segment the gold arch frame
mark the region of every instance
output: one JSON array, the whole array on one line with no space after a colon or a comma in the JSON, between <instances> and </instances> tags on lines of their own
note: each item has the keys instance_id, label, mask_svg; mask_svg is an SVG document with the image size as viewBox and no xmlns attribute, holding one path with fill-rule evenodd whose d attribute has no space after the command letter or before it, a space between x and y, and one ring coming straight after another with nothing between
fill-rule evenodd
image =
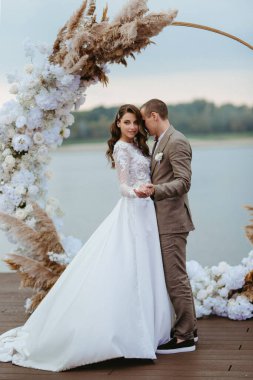
<instances>
[{"instance_id":1,"label":"gold arch frame","mask_svg":"<svg viewBox=\"0 0 253 380\"><path fill-rule=\"evenodd\" d=\"M224 36L234 40L242 44L252 50L253 50L253 45L251 45L245 41L233 35L217 29L203 25L186 22L173 22L172 21L171 26L182 26L195 28L213 32Z\"/></svg>"}]
</instances>

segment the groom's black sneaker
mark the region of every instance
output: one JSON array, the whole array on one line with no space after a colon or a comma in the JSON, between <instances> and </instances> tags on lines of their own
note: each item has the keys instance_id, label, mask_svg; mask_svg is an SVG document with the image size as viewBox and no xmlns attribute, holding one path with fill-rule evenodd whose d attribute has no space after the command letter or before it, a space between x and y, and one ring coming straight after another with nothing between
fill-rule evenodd
<instances>
[{"instance_id":1,"label":"groom's black sneaker","mask_svg":"<svg viewBox=\"0 0 253 380\"><path fill-rule=\"evenodd\" d=\"M194 338L194 342L197 343L199 338L198 337L198 333L196 328L193 332ZM175 337L174 336L174 330L172 327L171 332L171 338Z\"/></svg>"},{"instance_id":2,"label":"groom's black sneaker","mask_svg":"<svg viewBox=\"0 0 253 380\"><path fill-rule=\"evenodd\" d=\"M195 329L193 333L194 335L194 342L197 343L198 341L198 336L197 329Z\"/></svg>"},{"instance_id":3,"label":"groom's black sneaker","mask_svg":"<svg viewBox=\"0 0 253 380\"><path fill-rule=\"evenodd\" d=\"M188 352L195 351L196 347L193 339L182 341L184 342L177 343L177 339L178 338L174 337L167 343L161 345L157 347L156 353L161 354L171 354L183 352Z\"/></svg>"}]
</instances>

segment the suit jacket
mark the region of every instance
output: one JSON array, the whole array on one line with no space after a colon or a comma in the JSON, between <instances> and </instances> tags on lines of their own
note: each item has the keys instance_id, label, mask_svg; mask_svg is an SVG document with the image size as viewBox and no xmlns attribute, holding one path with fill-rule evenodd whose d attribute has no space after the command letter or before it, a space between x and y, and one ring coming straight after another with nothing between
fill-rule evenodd
<instances>
[{"instance_id":1,"label":"suit jacket","mask_svg":"<svg viewBox=\"0 0 253 380\"><path fill-rule=\"evenodd\" d=\"M151 164L151 179L155 188L155 192L153 198L155 204L159 233L162 234L188 232L195 229L192 218L187 194L191 185L191 166L192 152L190 144L186 137L180 132L170 125L161 140L155 152L152 157ZM155 158L158 153L163 153L162 160L158 162Z\"/></svg>"}]
</instances>

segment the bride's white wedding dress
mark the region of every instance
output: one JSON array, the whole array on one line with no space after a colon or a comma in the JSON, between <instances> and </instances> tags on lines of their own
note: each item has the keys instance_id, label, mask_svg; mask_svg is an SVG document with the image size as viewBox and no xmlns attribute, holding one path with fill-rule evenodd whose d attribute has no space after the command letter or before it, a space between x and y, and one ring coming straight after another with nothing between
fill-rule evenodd
<instances>
[{"instance_id":1,"label":"bride's white wedding dress","mask_svg":"<svg viewBox=\"0 0 253 380\"><path fill-rule=\"evenodd\" d=\"M158 345L169 340L171 327L172 307L166 291L156 218L153 202L150 198L140 199L136 197L133 188L150 181L149 172L150 160L144 156L134 144L118 141L114 149L114 157L119 177L122 196L113 210L84 245L24 325L11 329L0 336L0 361L5 362L10 361L17 365L51 371L60 371L82 365L119 357L156 359L155 351Z\"/></svg>"}]
</instances>

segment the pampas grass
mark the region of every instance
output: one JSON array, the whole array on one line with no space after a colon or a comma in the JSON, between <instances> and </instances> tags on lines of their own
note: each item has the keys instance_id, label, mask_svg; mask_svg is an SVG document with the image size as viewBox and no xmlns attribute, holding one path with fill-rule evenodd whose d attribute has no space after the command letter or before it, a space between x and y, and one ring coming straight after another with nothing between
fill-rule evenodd
<instances>
[{"instance_id":1,"label":"pampas grass","mask_svg":"<svg viewBox=\"0 0 253 380\"><path fill-rule=\"evenodd\" d=\"M247 225L245 228L246 235L248 239L249 239L252 244L253 244L253 219L250 219L251 224ZM246 204L245 208L250 211L250 214L253 215L253 206L247 205Z\"/></svg>"},{"instance_id":2,"label":"pampas grass","mask_svg":"<svg viewBox=\"0 0 253 380\"><path fill-rule=\"evenodd\" d=\"M51 260L48 255L50 251L59 254L64 253L64 249L59 238L53 222L48 216L46 212L39 207L35 202L31 201L33 209L33 215L36 220L34 229L26 225L25 222L13 216L0 212L0 222L4 224L8 234L15 240L18 240L21 247L17 252L8 254L4 260L11 269L18 271L21 277L21 287L30 287L36 292L29 301L26 311L30 313L34 311L37 306L57 280L66 267L66 266Z\"/></svg>"},{"instance_id":3,"label":"pampas grass","mask_svg":"<svg viewBox=\"0 0 253 380\"><path fill-rule=\"evenodd\" d=\"M114 19L110 23L107 15L108 7L105 8L100 22L97 22L95 11L96 7L95 0L90 0L87 4L86 0L60 31L54 44L53 51L49 59L52 63L62 65L69 73L80 75L83 80L88 81L96 79L105 84L109 83L105 68L106 63L119 63L126 65L126 58L130 56L134 58L134 53L138 53L152 42L150 38L160 33L164 28L172 23L177 14L177 11L173 11L157 13L148 13L147 0L131 0Z\"/></svg>"}]
</instances>

